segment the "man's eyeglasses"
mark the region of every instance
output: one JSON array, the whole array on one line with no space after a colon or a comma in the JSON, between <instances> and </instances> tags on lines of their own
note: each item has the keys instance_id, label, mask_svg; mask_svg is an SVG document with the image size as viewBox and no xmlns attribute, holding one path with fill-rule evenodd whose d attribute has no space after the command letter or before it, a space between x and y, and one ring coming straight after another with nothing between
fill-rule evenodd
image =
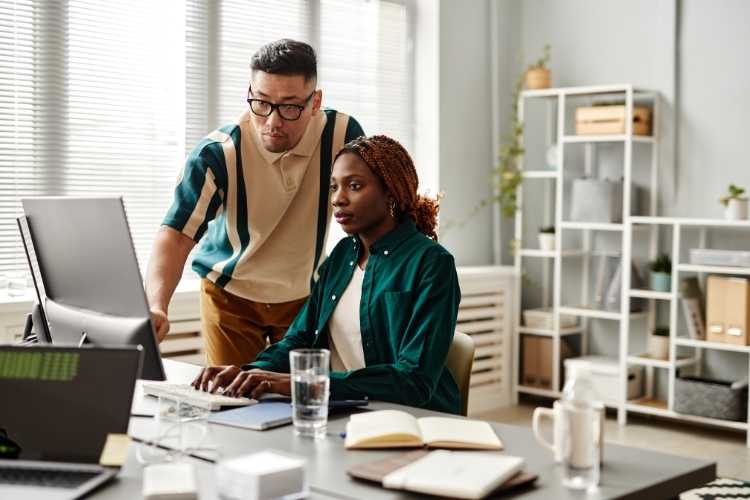
<instances>
[{"instance_id":1,"label":"man's eyeglasses","mask_svg":"<svg viewBox=\"0 0 750 500\"><path fill-rule=\"evenodd\" d=\"M264 117L268 117L276 110L281 118L288 121L293 121L298 120L307 105L315 94L314 90L304 101L304 105L290 104L275 104L264 100L252 98L252 91L249 86L247 102L250 106L251 111L256 115Z\"/></svg>"}]
</instances>

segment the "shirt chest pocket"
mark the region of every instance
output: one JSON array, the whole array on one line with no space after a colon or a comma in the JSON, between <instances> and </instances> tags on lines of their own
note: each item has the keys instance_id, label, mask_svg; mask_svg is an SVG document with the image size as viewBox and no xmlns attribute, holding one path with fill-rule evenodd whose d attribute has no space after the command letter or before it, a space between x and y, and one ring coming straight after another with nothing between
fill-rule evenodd
<instances>
[{"instance_id":1,"label":"shirt chest pocket","mask_svg":"<svg viewBox=\"0 0 750 500\"><path fill-rule=\"evenodd\" d=\"M414 295L414 291L392 291L384 293L381 299L381 308L383 315L384 325L392 339L399 339L407 327L412 314Z\"/></svg>"}]
</instances>

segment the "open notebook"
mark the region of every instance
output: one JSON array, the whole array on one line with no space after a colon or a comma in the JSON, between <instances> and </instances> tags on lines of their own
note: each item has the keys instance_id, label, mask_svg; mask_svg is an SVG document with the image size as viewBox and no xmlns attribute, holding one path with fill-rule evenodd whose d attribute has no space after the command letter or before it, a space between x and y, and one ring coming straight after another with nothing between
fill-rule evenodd
<instances>
[{"instance_id":1,"label":"open notebook","mask_svg":"<svg viewBox=\"0 0 750 500\"><path fill-rule=\"evenodd\" d=\"M457 418L435 417L425 417L417 419L408 413L396 410L383 410L352 415L347 425L345 448L386 448L427 446L437 448L476 449L499 450L503 449L503 444L488 423L484 422Z\"/></svg>"}]
</instances>

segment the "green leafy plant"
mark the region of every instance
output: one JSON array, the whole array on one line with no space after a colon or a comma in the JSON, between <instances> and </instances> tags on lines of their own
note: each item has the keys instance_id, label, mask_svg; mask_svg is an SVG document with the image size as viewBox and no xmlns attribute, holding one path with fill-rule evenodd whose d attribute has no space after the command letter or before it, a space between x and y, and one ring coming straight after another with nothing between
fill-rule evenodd
<instances>
[{"instance_id":1,"label":"green leafy plant","mask_svg":"<svg viewBox=\"0 0 750 500\"><path fill-rule=\"evenodd\" d=\"M525 125L519 119L518 107L520 94L523 89L524 75L521 75L514 86L512 94L511 131L505 138L505 142L499 151L498 164L493 172L496 182L496 186L499 193L495 200L499 203L502 215L508 218L513 217L518 208L517 201L517 189L523 179L522 174L518 167L518 161L525 152L521 140ZM548 43L544 48L543 56L527 67L527 69L545 68L550 59L550 47Z\"/></svg>"},{"instance_id":2,"label":"green leafy plant","mask_svg":"<svg viewBox=\"0 0 750 500\"><path fill-rule=\"evenodd\" d=\"M653 261L649 262L649 268L652 272L659 273L657 272L671 274L672 270L672 262L670 256L666 254L661 254Z\"/></svg>"},{"instance_id":3,"label":"green leafy plant","mask_svg":"<svg viewBox=\"0 0 750 500\"><path fill-rule=\"evenodd\" d=\"M655 336L669 336L669 327L663 326L658 326L656 327L655 327L652 333Z\"/></svg>"},{"instance_id":4,"label":"green leafy plant","mask_svg":"<svg viewBox=\"0 0 750 500\"><path fill-rule=\"evenodd\" d=\"M730 200L735 199L740 200L738 199L743 199L743 194L745 193L745 189L731 183L728 189L729 190L728 195L723 197L719 200L722 205L726 207L728 206Z\"/></svg>"},{"instance_id":5,"label":"green leafy plant","mask_svg":"<svg viewBox=\"0 0 750 500\"><path fill-rule=\"evenodd\" d=\"M556 230L555 231L555 226L544 226L539 229L539 233L546 234L555 234Z\"/></svg>"},{"instance_id":6,"label":"green leafy plant","mask_svg":"<svg viewBox=\"0 0 750 500\"><path fill-rule=\"evenodd\" d=\"M549 44L546 44L543 49L543 55L538 59L534 62L528 66L527 70L538 69L545 69L551 58L551 48Z\"/></svg>"}]
</instances>

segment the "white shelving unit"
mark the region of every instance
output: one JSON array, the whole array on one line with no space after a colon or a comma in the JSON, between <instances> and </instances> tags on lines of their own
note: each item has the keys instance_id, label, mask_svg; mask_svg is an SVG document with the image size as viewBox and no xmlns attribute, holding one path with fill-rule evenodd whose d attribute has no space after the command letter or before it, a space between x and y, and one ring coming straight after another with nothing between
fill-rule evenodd
<instances>
[{"instance_id":1,"label":"white shelving unit","mask_svg":"<svg viewBox=\"0 0 750 500\"><path fill-rule=\"evenodd\" d=\"M619 357L624 368L626 355L623 329L624 317L630 320L646 315L630 313L626 293L630 288L629 273L623 273L621 308L617 311L601 310L586 306L563 304L561 285L563 259L582 258L583 277L580 304L587 304L589 300L589 273L591 269L591 257L599 253L593 249L593 232L600 231L620 233L623 262L630 262L631 227L625 223L600 223L568 221L563 219L565 170L565 151L567 147L585 147L585 174L590 177L594 171L593 158L597 146L603 143L622 143L624 154L622 173L624 189L623 198L623 214L626 219L631 212L632 168L634 143L650 149L651 157L650 167L651 199L649 206L651 216L655 216L657 181L659 100L656 93L639 90L628 84L575 87L525 91L520 94L518 107L519 119L523 123L525 105L528 100L543 99L547 104L546 145L558 142L558 167L553 170L526 170L522 161L519 166L525 179L518 188L518 207L515 223L515 238L517 246L514 263L518 274L522 276L524 261L533 258L545 259L542 263L542 307L553 307L553 328L549 330L538 330L519 325L514 338L514 357L519 363L514 372L514 401L522 393L559 398L562 380L560 366L561 338L572 335L581 335L581 356L586 354L590 319L620 321ZM566 129L567 106L570 98L615 98L626 102L626 130L624 134L604 135L571 135L573 131ZM542 210L546 217L545 224L556 226L556 250L550 251L537 250L523 242L524 184L534 178L546 183ZM552 389L526 387L518 383L520 373L520 348L522 335L538 335L552 338ZM632 133L633 106L636 100L652 106L654 115L653 136L637 136ZM563 231L581 231L581 248L563 248ZM578 327L563 329L559 327L561 314L575 315L580 318ZM626 416L624 399L618 406L618 419L624 423ZM522 297L522 279L518 279L517 294ZM519 299L517 317L521 319L522 305ZM547 300L550 287L552 291L552 304ZM625 380L624 369L621 378Z\"/></svg>"},{"instance_id":2,"label":"white shelving unit","mask_svg":"<svg viewBox=\"0 0 750 500\"><path fill-rule=\"evenodd\" d=\"M672 236L671 254L673 263L672 269L671 290L667 292L656 292L645 290L629 290L628 298L636 297L647 298L651 304L649 310L653 313L654 302L659 300L668 302L670 308L669 321L670 339L669 358L665 360L649 360L628 354L623 365L640 364L653 368L668 370L668 389L667 400L658 404L651 400L646 403L634 401L625 402L625 411L667 417L689 422L746 431L747 446L750 447L750 417L744 422L708 418L678 413L674 411L674 391L677 369L692 365L700 373L703 350L712 350L744 353L748 355L748 375L750 379L750 346L741 346L705 341L682 336L678 330L679 281L685 273L698 273L701 277L706 274L750 275L750 268L695 265L681 262L683 230L687 228L698 229L700 233L700 246L705 248L707 232L709 228L732 228L742 230L750 230L750 222L705 219L662 217L630 217L626 222L629 228L650 227L653 233L662 227L670 227ZM678 357L678 347L689 348L691 354ZM629 319L624 319L623 329L629 329ZM628 336L623 349L628 352ZM750 395L747 406L750 407Z\"/></svg>"}]
</instances>

